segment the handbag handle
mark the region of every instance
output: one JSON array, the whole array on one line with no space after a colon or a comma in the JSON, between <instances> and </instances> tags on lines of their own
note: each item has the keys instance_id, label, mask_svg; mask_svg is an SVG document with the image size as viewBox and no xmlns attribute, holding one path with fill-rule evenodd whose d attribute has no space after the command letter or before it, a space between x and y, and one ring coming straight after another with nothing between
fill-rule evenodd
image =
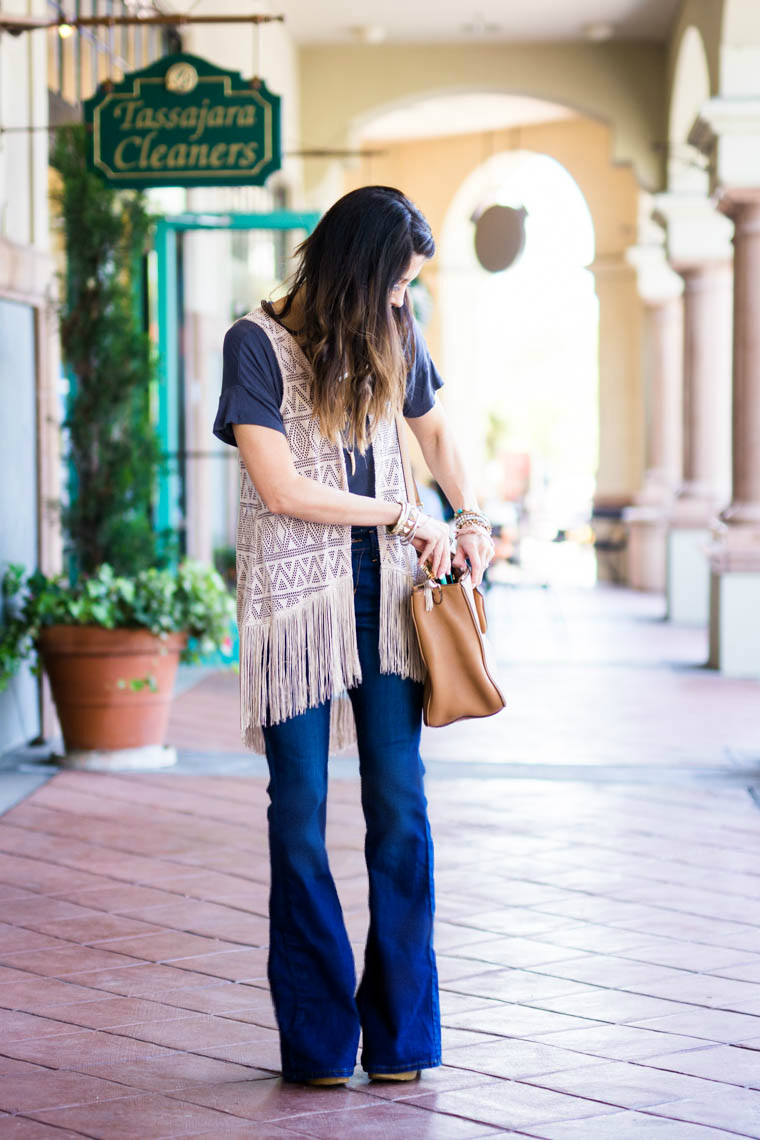
<instances>
[{"instance_id":1,"label":"handbag handle","mask_svg":"<svg viewBox=\"0 0 760 1140\"><path fill-rule=\"evenodd\" d=\"M423 507L412 469L406 439L406 428L402 416L397 413L395 420L401 460L407 500L421 508Z\"/></svg>"}]
</instances>

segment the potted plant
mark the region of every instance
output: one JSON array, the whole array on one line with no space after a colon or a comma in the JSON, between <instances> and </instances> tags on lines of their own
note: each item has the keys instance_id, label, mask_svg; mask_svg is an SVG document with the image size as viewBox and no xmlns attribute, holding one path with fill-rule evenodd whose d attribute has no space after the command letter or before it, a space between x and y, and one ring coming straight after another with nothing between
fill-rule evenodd
<instances>
[{"instance_id":1,"label":"potted plant","mask_svg":"<svg viewBox=\"0 0 760 1140\"><path fill-rule=\"evenodd\" d=\"M49 577L37 570L27 576L20 564L9 564L0 580L4 620L0 636L0 690L5 688L23 660L32 658L31 672L39 676L43 666L49 678L66 748L65 755L57 758L66 766L95 768L163 765L175 761L174 751L163 747L178 662L197 663L205 653L232 645L229 630L236 605L218 571L187 559L176 570L148 568L132 576L118 576L106 562L93 575L81 575L73 586L63 575Z\"/></svg>"},{"instance_id":2,"label":"potted plant","mask_svg":"<svg viewBox=\"0 0 760 1140\"><path fill-rule=\"evenodd\" d=\"M0 687L4 687L22 659L37 654L33 672L46 669L66 744L66 764L93 767L151 766L174 761L163 743L177 662L198 660L203 652L222 649L228 641L235 603L218 571L190 560L179 561L175 535L155 529L153 502L163 459L151 409L157 399L156 364L145 326L142 301L143 256L152 221L140 192L114 190L87 167L88 140L83 126L60 130L50 159L58 179L57 193L66 260L60 320L62 350L70 381L64 428L69 473L67 502L59 504L67 572L50 577L14 564L0 570L3 610L0 631Z\"/></svg>"}]
</instances>

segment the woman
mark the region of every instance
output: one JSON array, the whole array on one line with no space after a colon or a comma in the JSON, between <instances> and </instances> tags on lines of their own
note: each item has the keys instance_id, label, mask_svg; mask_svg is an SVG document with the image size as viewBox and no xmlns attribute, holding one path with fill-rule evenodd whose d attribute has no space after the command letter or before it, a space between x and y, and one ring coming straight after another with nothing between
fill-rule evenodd
<instances>
[{"instance_id":1,"label":"woman","mask_svg":"<svg viewBox=\"0 0 760 1140\"><path fill-rule=\"evenodd\" d=\"M433 937L433 856L419 749L424 671L410 615L410 592L426 560L438 578L469 561L476 586L493 553L488 522L480 511L435 392L442 384L411 312L406 289L435 249L430 227L400 191L378 185L353 191L333 205L299 249L299 262L286 297L277 304L267 302L234 324L225 337L223 386L214 433L239 448L241 488L237 541L241 730L247 746L266 753L269 768L270 928L268 971L279 1031L284 1080L344 1085L355 1068L360 1029L363 1035L361 1063L372 1079L413 1079L424 1068L440 1065L440 1023ZM355 740L358 746L369 880L370 923L361 982L356 993L353 955L324 847L328 752ZM448 526L407 503L394 413L404 411L432 473L458 514L455 556Z\"/></svg>"}]
</instances>

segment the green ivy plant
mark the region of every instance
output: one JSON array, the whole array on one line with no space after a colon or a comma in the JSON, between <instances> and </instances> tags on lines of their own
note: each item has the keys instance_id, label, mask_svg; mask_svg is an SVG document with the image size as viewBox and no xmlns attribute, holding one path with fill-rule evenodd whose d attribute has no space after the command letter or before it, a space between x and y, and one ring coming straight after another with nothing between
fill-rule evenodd
<instances>
[{"instance_id":1,"label":"green ivy plant","mask_svg":"<svg viewBox=\"0 0 760 1140\"><path fill-rule=\"evenodd\" d=\"M45 627L56 624L95 626L112 629L144 629L162 637L175 632L188 632L191 639L179 658L186 664L198 663L204 654L231 649L230 624L235 615L235 600L217 571L195 560L186 559L175 569L147 568L130 577L117 575L108 563L104 563L91 575L81 575L73 587L64 575L49 577L37 570L26 576L23 565L8 563L0 579L3 624L0 628L0 691L6 688L22 662L31 657L31 672L38 676L42 668L36 649L40 633ZM136 680L137 686L151 688L151 678Z\"/></svg>"},{"instance_id":2,"label":"green ivy plant","mask_svg":"<svg viewBox=\"0 0 760 1140\"><path fill-rule=\"evenodd\" d=\"M121 574L132 574L148 565L167 565L177 558L171 535L155 530L151 504L163 462L160 442L151 418L150 393L156 377L156 360L142 311L143 255L148 246L153 219L140 192L116 190L88 168L89 136L83 123L58 130L50 161L60 177L53 194L63 235L66 258L59 318L62 354L72 382L64 422L70 474L67 501L59 505L66 556L70 559L71 575L92 573L104 562Z\"/></svg>"}]
</instances>

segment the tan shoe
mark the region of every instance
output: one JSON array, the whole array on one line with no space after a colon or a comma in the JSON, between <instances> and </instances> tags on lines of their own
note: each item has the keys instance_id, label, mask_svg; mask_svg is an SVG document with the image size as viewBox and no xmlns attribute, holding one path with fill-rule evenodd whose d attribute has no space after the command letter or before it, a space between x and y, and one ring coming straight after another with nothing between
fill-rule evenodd
<instances>
[{"instance_id":1,"label":"tan shoe","mask_svg":"<svg viewBox=\"0 0 760 1140\"><path fill-rule=\"evenodd\" d=\"M416 1079L420 1076L420 1070L395 1073L369 1073L369 1079L374 1080L409 1081Z\"/></svg>"},{"instance_id":2,"label":"tan shoe","mask_svg":"<svg viewBox=\"0 0 760 1140\"><path fill-rule=\"evenodd\" d=\"M349 1077L323 1077L321 1078L315 1078L307 1080L305 1083L315 1086L335 1086L347 1084Z\"/></svg>"}]
</instances>

